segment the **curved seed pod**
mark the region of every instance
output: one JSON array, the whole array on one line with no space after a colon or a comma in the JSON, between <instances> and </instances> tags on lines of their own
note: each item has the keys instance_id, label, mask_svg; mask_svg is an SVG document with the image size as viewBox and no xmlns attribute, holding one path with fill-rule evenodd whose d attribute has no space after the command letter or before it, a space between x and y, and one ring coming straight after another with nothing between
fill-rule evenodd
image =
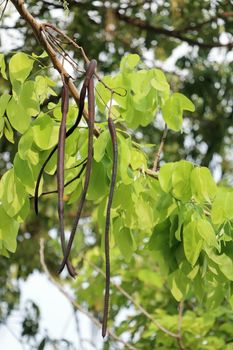
<instances>
[{"instance_id":1,"label":"curved seed pod","mask_svg":"<svg viewBox=\"0 0 233 350\"><path fill-rule=\"evenodd\" d=\"M65 254L66 247L65 245L64 222L64 165L65 147L66 125L66 120L69 107L69 97L68 88L64 80L63 85L61 99L61 107L62 115L61 124L59 130L58 150L57 165L57 181L58 203L58 209L59 223L61 243L63 254ZM70 276L74 278L76 274L75 270L70 261L67 261L66 265Z\"/></svg>"},{"instance_id":2,"label":"curved seed pod","mask_svg":"<svg viewBox=\"0 0 233 350\"><path fill-rule=\"evenodd\" d=\"M68 138L74 131L78 126L81 120L84 108L86 93L87 87L86 78L85 78L80 94L79 106L79 110L78 115L74 124L66 133L65 137ZM35 188L34 201L34 206L36 214L38 215L38 196L39 188L42 176L45 168L51 158L56 151L58 147L56 144L44 162L42 166L38 175L36 184Z\"/></svg>"},{"instance_id":3,"label":"curved seed pod","mask_svg":"<svg viewBox=\"0 0 233 350\"><path fill-rule=\"evenodd\" d=\"M84 187L81 196L76 216L73 225L65 254L58 273L61 273L65 266L71 250L72 245L75 235L81 214L85 200L88 188L90 178L91 170L93 155L93 148L94 126L94 112L95 108L94 99L94 86L93 75L95 71L96 65L97 64L96 60L92 60L88 67L84 84L88 90L88 112L89 116L88 121L88 154L86 168L85 178L84 183Z\"/></svg>"},{"instance_id":4,"label":"curved seed pod","mask_svg":"<svg viewBox=\"0 0 233 350\"><path fill-rule=\"evenodd\" d=\"M116 131L114 123L110 116L108 119L108 127L110 132L112 144L113 154L113 159L112 174L108 201L106 214L105 233L105 262L106 272L105 289L104 304L104 308L102 328L102 336L105 337L107 329L108 316L109 310L109 303L110 281L110 264L109 241L110 219L110 217L114 191L116 180L117 172L118 152L118 148Z\"/></svg>"}]
</instances>

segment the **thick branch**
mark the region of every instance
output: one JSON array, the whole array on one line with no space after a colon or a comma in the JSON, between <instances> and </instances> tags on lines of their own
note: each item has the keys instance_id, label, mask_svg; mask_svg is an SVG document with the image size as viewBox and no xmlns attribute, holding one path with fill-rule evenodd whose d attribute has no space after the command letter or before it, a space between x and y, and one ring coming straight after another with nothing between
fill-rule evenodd
<instances>
[{"instance_id":1,"label":"thick branch","mask_svg":"<svg viewBox=\"0 0 233 350\"><path fill-rule=\"evenodd\" d=\"M73 82L72 82L68 73L64 68L62 64L59 60L56 53L53 48L48 42L43 34L42 30L44 26L34 18L26 8L23 0L11 0L11 1L19 13L24 19L31 27L37 39L41 45L48 54L53 64L55 69L59 72L60 75L66 78L67 84L70 92L78 106L80 96L78 91L76 87ZM85 119L88 120L88 113L84 110L83 114ZM98 136L99 132L98 128L95 128L95 134Z\"/></svg>"}]
</instances>

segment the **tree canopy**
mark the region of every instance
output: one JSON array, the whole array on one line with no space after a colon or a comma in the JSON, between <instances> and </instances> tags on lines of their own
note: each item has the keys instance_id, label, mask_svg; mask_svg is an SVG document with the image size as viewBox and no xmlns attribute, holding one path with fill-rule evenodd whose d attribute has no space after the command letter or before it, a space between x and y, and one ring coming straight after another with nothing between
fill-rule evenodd
<instances>
[{"instance_id":1,"label":"tree canopy","mask_svg":"<svg viewBox=\"0 0 233 350\"><path fill-rule=\"evenodd\" d=\"M1 323L5 322L19 302L20 288L14 280L25 279L38 268L65 294L64 285L69 284L76 298L70 301L76 309L87 314L96 326L101 326L103 315L103 293L105 284L104 257L106 230L106 215L114 161L114 145L111 128L106 125L110 117L115 123L118 148L117 173L110 218L111 284L108 339L103 343L103 349L123 348L134 349L232 349L232 284L233 276L232 233L233 207L231 146L232 126L231 70L232 66L232 7L229 1L125 1L114 2L90 1L75 1L52 3L48 1L28 1L26 8L22 1L11 0L11 8L4 8L2 29L10 33L7 17L12 11L20 15L13 29L20 34L20 45L13 50L0 53L1 86L0 109L1 157L0 204L0 237L1 265ZM63 255L60 245L56 195L57 151L53 148L58 144L59 130L64 112L64 102L61 87L67 85L70 97L66 126L68 131L74 125L80 106L81 81L85 80L87 55L97 61L98 74L95 84L95 133L91 174L84 210L78 226L72 250L72 263L78 271L78 276L74 281L65 273L61 279L56 275ZM64 196L65 228L70 231L75 218L80 196L85 185L85 170L90 132L90 110L84 109L82 123L66 138L64 160ZM48 344L60 342L60 348L76 348L74 344L39 336L39 307L31 303L22 324L22 339L31 338L36 349L44 349ZM45 168L39 189L39 215L34 214L33 205L39 172L52 150L52 156ZM115 322L122 311L126 315L121 321ZM56 237L51 238L51 229L56 231ZM219 177L219 184L214 179L213 174Z\"/></svg>"}]
</instances>

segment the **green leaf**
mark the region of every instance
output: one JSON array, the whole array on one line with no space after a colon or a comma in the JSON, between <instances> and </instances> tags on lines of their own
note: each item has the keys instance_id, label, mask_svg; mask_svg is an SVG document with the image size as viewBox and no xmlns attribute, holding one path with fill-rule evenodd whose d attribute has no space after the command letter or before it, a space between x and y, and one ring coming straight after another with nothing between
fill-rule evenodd
<instances>
[{"instance_id":1,"label":"green leaf","mask_svg":"<svg viewBox=\"0 0 233 350\"><path fill-rule=\"evenodd\" d=\"M225 188L219 188L218 190L212 206L211 217L214 224L220 224L233 219L233 191Z\"/></svg>"},{"instance_id":2,"label":"green leaf","mask_svg":"<svg viewBox=\"0 0 233 350\"><path fill-rule=\"evenodd\" d=\"M89 200L100 200L109 192L107 180L106 171L103 164L93 161L92 165L92 169L90 181L88 189L87 198Z\"/></svg>"},{"instance_id":3,"label":"green leaf","mask_svg":"<svg viewBox=\"0 0 233 350\"><path fill-rule=\"evenodd\" d=\"M192 192L191 193L190 178L191 172L193 168L193 164L189 162L183 160L174 164L176 164L176 165L172 172L172 184L173 188L172 193L176 198L184 202L189 200L191 198Z\"/></svg>"},{"instance_id":4,"label":"green leaf","mask_svg":"<svg viewBox=\"0 0 233 350\"><path fill-rule=\"evenodd\" d=\"M7 107L7 105L11 97L12 96L7 93L6 93L0 97L0 119L5 113L5 111Z\"/></svg>"},{"instance_id":5,"label":"green leaf","mask_svg":"<svg viewBox=\"0 0 233 350\"><path fill-rule=\"evenodd\" d=\"M153 74L154 78L151 80L151 84L156 90L169 93L170 89L170 87L168 83L165 75L162 70L155 68L153 70Z\"/></svg>"},{"instance_id":6,"label":"green leaf","mask_svg":"<svg viewBox=\"0 0 233 350\"><path fill-rule=\"evenodd\" d=\"M137 214L138 218L138 227L139 229L149 231L154 225L154 221L153 208L150 203L143 198L141 195L139 199L138 196L135 196L135 210Z\"/></svg>"},{"instance_id":7,"label":"green leaf","mask_svg":"<svg viewBox=\"0 0 233 350\"><path fill-rule=\"evenodd\" d=\"M177 229L175 233L175 236L178 241L181 241L181 237L182 229L185 218L186 211L185 210L185 205L183 205L181 204L178 208L178 225Z\"/></svg>"},{"instance_id":8,"label":"green leaf","mask_svg":"<svg viewBox=\"0 0 233 350\"><path fill-rule=\"evenodd\" d=\"M15 80L20 82L23 83L29 75L33 67L34 61L34 60L24 53L20 52L12 56L12 57L9 62L9 65L10 79L13 85Z\"/></svg>"},{"instance_id":9,"label":"green leaf","mask_svg":"<svg viewBox=\"0 0 233 350\"><path fill-rule=\"evenodd\" d=\"M48 85L46 80L45 77L38 75L35 79L35 93L37 97L41 104L47 97L48 93Z\"/></svg>"},{"instance_id":10,"label":"green leaf","mask_svg":"<svg viewBox=\"0 0 233 350\"><path fill-rule=\"evenodd\" d=\"M7 118L4 118L4 134L8 141L14 144L14 133L9 121L8 120Z\"/></svg>"},{"instance_id":11,"label":"green leaf","mask_svg":"<svg viewBox=\"0 0 233 350\"><path fill-rule=\"evenodd\" d=\"M0 196L2 203L3 206L7 214L11 217L15 216L20 210L24 204L26 197L26 193L24 187L21 183L16 177L13 169L11 169L5 173L2 177L0 183Z\"/></svg>"},{"instance_id":12,"label":"green leaf","mask_svg":"<svg viewBox=\"0 0 233 350\"><path fill-rule=\"evenodd\" d=\"M132 197L133 195L133 186L131 185L125 185L121 183L120 185L116 186L114 193L112 208L117 209L121 209L121 216L124 220L124 224L123 225L129 228L137 228L137 216L135 212L135 203ZM122 202L123 200L123 204L122 206Z\"/></svg>"},{"instance_id":13,"label":"green leaf","mask_svg":"<svg viewBox=\"0 0 233 350\"><path fill-rule=\"evenodd\" d=\"M4 54L0 54L0 69L2 77L6 80L8 80L6 74L6 67L4 58Z\"/></svg>"},{"instance_id":14,"label":"green leaf","mask_svg":"<svg viewBox=\"0 0 233 350\"><path fill-rule=\"evenodd\" d=\"M35 83L32 81L28 81L24 83L21 90L19 98L19 104L23 106L24 109L29 117L35 116L39 114L40 110L39 102L37 100L35 92Z\"/></svg>"},{"instance_id":15,"label":"green leaf","mask_svg":"<svg viewBox=\"0 0 233 350\"><path fill-rule=\"evenodd\" d=\"M174 93L171 97L166 100L162 108L162 111L163 117L169 128L175 131L177 131L181 130L183 121L183 110L194 111L195 109L194 105L193 104L188 98L183 95L179 93Z\"/></svg>"},{"instance_id":16,"label":"green leaf","mask_svg":"<svg viewBox=\"0 0 233 350\"><path fill-rule=\"evenodd\" d=\"M122 59L120 65L120 71L124 73L132 71L138 64L140 62L140 58L139 55L135 54L128 54L130 55L125 55Z\"/></svg>"},{"instance_id":17,"label":"green leaf","mask_svg":"<svg viewBox=\"0 0 233 350\"><path fill-rule=\"evenodd\" d=\"M97 82L99 83L96 86L96 98L98 110L102 113L104 113L107 105L110 100L111 96L111 92L107 89L104 86L101 82ZM105 76L103 79L103 82L112 88L116 87L115 86L114 80L113 78L109 76Z\"/></svg>"},{"instance_id":18,"label":"green leaf","mask_svg":"<svg viewBox=\"0 0 233 350\"><path fill-rule=\"evenodd\" d=\"M23 223L27 217L29 213L30 209L30 202L29 198L26 198L24 204L20 210L16 215L14 218L18 223Z\"/></svg>"},{"instance_id":19,"label":"green leaf","mask_svg":"<svg viewBox=\"0 0 233 350\"><path fill-rule=\"evenodd\" d=\"M164 192L169 193L172 189L172 175L174 170L176 166L176 163L168 163L164 165L163 165L160 170L159 173L159 182L161 187Z\"/></svg>"},{"instance_id":20,"label":"green leaf","mask_svg":"<svg viewBox=\"0 0 233 350\"><path fill-rule=\"evenodd\" d=\"M160 223L155 226L153 232L149 241L148 246L150 250L162 250L160 251L167 250L168 252L169 233L171 224L169 220L166 220Z\"/></svg>"},{"instance_id":21,"label":"green leaf","mask_svg":"<svg viewBox=\"0 0 233 350\"><path fill-rule=\"evenodd\" d=\"M187 97L180 93L174 93L173 96L174 98L178 99L182 110L185 110L193 112L195 111L195 107L191 100L190 101Z\"/></svg>"},{"instance_id":22,"label":"green leaf","mask_svg":"<svg viewBox=\"0 0 233 350\"><path fill-rule=\"evenodd\" d=\"M32 128L34 140L35 144L42 150L46 150L50 149L57 144L58 140L59 126L54 124L54 123L51 118L47 115L45 114L41 114L36 120L33 124Z\"/></svg>"},{"instance_id":23,"label":"green leaf","mask_svg":"<svg viewBox=\"0 0 233 350\"><path fill-rule=\"evenodd\" d=\"M7 214L4 209L2 204L0 204L0 219L1 217L0 224L0 241L3 241L4 247L8 250L14 253L16 249L17 243L16 239L19 227L19 223L13 219L9 216Z\"/></svg>"},{"instance_id":24,"label":"green leaf","mask_svg":"<svg viewBox=\"0 0 233 350\"><path fill-rule=\"evenodd\" d=\"M177 131L181 130L183 121L182 114L182 110L180 106L179 100L172 96L166 100L165 103L162 108L162 113L163 117L169 128L175 131Z\"/></svg>"},{"instance_id":25,"label":"green leaf","mask_svg":"<svg viewBox=\"0 0 233 350\"><path fill-rule=\"evenodd\" d=\"M16 177L18 178L25 187L26 191L32 195L34 195L35 185L35 181L31 166L29 162L20 158L19 154L17 153L14 160L14 169Z\"/></svg>"},{"instance_id":26,"label":"green leaf","mask_svg":"<svg viewBox=\"0 0 233 350\"><path fill-rule=\"evenodd\" d=\"M21 159L27 159L27 156L32 146L33 142L33 133L31 128L30 128L23 134L19 141L18 148L19 156L20 154Z\"/></svg>"},{"instance_id":27,"label":"green leaf","mask_svg":"<svg viewBox=\"0 0 233 350\"><path fill-rule=\"evenodd\" d=\"M46 98L48 98L49 94L56 96L56 93L49 87L51 86L55 86L55 83L45 76L37 75L35 79L35 91L36 99L41 103L43 103ZM55 106L53 103L53 107ZM59 109L60 111L60 107L59 105ZM77 110L76 111L77 113Z\"/></svg>"},{"instance_id":28,"label":"green leaf","mask_svg":"<svg viewBox=\"0 0 233 350\"><path fill-rule=\"evenodd\" d=\"M18 103L14 97L12 97L7 106L7 115L11 124L14 129L21 133L24 133L28 128L30 124L30 118L27 113L23 106L19 102Z\"/></svg>"},{"instance_id":29,"label":"green leaf","mask_svg":"<svg viewBox=\"0 0 233 350\"><path fill-rule=\"evenodd\" d=\"M106 130L105 131L101 133L97 140L95 141L94 146L94 159L98 162L100 162L104 156L105 152L105 150L110 139L109 136L109 132L110 131Z\"/></svg>"},{"instance_id":30,"label":"green leaf","mask_svg":"<svg viewBox=\"0 0 233 350\"><path fill-rule=\"evenodd\" d=\"M176 270L168 276L168 284L172 294L177 301L180 301L185 298L189 290L190 282L188 278L179 270Z\"/></svg>"},{"instance_id":31,"label":"green leaf","mask_svg":"<svg viewBox=\"0 0 233 350\"><path fill-rule=\"evenodd\" d=\"M120 230L114 230L114 235L115 241L123 256L128 263L131 260L132 256L132 255L136 249L136 244L133 236L130 229L126 228L124 228Z\"/></svg>"},{"instance_id":32,"label":"green leaf","mask_svg":"<svg viewBox=\"0 0 233 350\"><path fill-rule=\"evenodd\" d=\"M134 148L133 148L131 152L131 157L130 164L133 170L140 169L146 169L147 165L147 162L146 157L144 153Z\"/></svg>"},{"instance_id":33,"label":"green leaf","mask_svg":"<svg viewBox=\"0 0 233 350\"><path fill-rule=\"evenodd\" d=\"M32 57L39 58L44 58L48 57L48 55L46 51L44 51L39 55L35 54L33 51L32 56Z\"/></svg>"},{"instance_id":34,"label":"green leaf","mask_svg":"<svg viewBox=\"0 0 233 350\"><path fill-rule=\"evenodd\" d=\"M197 221L197 229L199 234L210 247L214 247L218 248L219 247L216 236L215 232L210 222L206 220L202 219L201 219Z\"/></svg>"},{"instance_id":35,"label":"green leaf","mask_svg":"<svg viewBox=\"0 0 233 350\"><path fill-rule=\"evenodd\" d=\"M5 124L4 120L5 118L0 117L0 138L1 138L3 134L4 124Z\"/></svg>"},{"instance_id":36,"label":"green leaf","mask_svg":"<svg viewBox=\"0 0 233 350\"><path fill-rule=\"evenodd\" d=\"M183 231L183 239L184 249L185 255L187 259L191 264L193 266L194 266L198 258L202 248L203 243L203 239L202 238L199 234L197 227L197 221L193 221L184 226Z\"/></svg>"},{"instance_id":37,"label":"green leaf","mask_svg":"<svg viewBox=\"0 0 233 350\"><path fill-rule=\"evenodd\" d=\"M131 158L131 147L132 147L129 139L125 139L120 135L118 135L119 156L118 159L118 173L121 178L122 182L127 185L133 182L133 178L130 172L129 166Z\"/></svg>"},{"instance_id":38,"label":"green leaf","mask_svg":"<svg viewBox=\"0 0 233 350\"><path fill-rule=\"evenodd\" d=\"M158 272L155 272L148 269L140 269L138 273L138 278L142 281L147 285L156 287L157 288L161 288L163 285L163 280L161 276L160 276Z\"/></svg>"},{"instance_id":39,"label":"green leaf","mask_svg":"<svg viewBox=\"0 0 233 350\"><path fill-rule=\"evenodd\" d=\"M213 199L215 196L217 189L216 183L215 182L208 168L204 167L197 167L192 170L191 177L191 185L192 193L194 197L198 202L202 202L206 201L210 203Z\"/></svg>"},{"instance_id":40,"label":"green leaf","mask_svg":"<svg viewBox=\"0 0 233 350\"><path fill-rule=\"evenodd\" d=\"M210 249L206 251L210 259L216 263L221 271L229 280L233 281L233 262L231 258L225 254L224 253L220 255L215 254L213 250Z\"/></svg>"}]
</instances>

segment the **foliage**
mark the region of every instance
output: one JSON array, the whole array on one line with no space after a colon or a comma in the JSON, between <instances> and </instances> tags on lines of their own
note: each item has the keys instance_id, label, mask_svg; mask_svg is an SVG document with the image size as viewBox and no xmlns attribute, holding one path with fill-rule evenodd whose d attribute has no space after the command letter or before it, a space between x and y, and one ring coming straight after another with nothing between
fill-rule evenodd
<instances>
[{"instance_id":1,"label":"foliage","mask_svg":"<svg viewBox=\"0 0 233 350\"><path fill-rule=\"evenodd\" d=\"M147 147L137 143L127 129L150 125L156 113L160 113L171 130L181 131L184 110L194 111L194 104L181 93L172 93L164 73L158 69L140 69L139 57L135 54L126 56L121 61L119 73L113 76L106 76L103 81L115 89L125 89L127 93L124 97L115 95L112 115L118 124L117 134L119 145L119 164L111 218L111 235L113 274L119 277L124 288L129 290L138 300L165 327L171 331L176 331L178 317L174 301L169 296L170 291L177 301L187 301L187 309L183 317L182 330L184 342L187 348L206 349L221 349L229 332L229 319L232 315L227 306L220 306L225 301L232 303L231 285L233 278L233 267L232 246L233 192L230 188L217 187L209 170L184 160L164 164L159 172L149 175L148 170ZM60 103L50 103L47 109L42 111L40 106L50 94L56 95L54 82L45 74L33 74L33 67L40 58L17 52L10 60L8 65L1 59L1 74L9 83L12 90L1 96L1 132L10 142L14 142L15 134L20 134L18 149L13 162L13 167L4 173L0 181L1 239L1 253L7 256L16 250L16 238L19 227L27 218L38 172L44 160L57 141L60 118ZM100 136L95 140L93 169L87 198L89 207L93 208L91 227L98 242L104 231L104 213L107 202L111 172L112 155L109 135L106 129L105 114L109 113L106 107L110 99L110 92L99 82L96 87ZM89 308L101 313L103 281L101 274L94 277L85 259L89 259L99 265L100 249L85 247L81 243L81 256L73 261L77 264L84 260L81 274L74 284L81 302L87 303ZM147 326L143 315L134 313L129 316L129 322L124 321L118 326L113 324L119 334L130 331L132 341L138 349L154 345L158 349L173 349L178 346L176 339L167 336L152 324ZM85 126L77 130L66 142L66 162L65 183L77 174L76 165L87 156L87 130ZM80 195L83 182L81 177L65 188L67 212ZM128 307L125 299L114 293L112 297L112 317L114 318L122 307ZM56 154L45 170L48 175L53 175L56 170ZM210 332L221 317L225 322L218 330L223 336L218 337ZM69 110L68 127L73 124L77 112L74 104ZM200 309L200 304L209 311L204 314ZM88 281L88 288L82 288L83 281ZM194 304L189 311L188 303ZM160 299L165 292L166 298ZM126 273L123 266L128 266ZM167 314L163 310L165 305ZM133 277L134 283L130 285Z\"/></svg>"},{"instance_id":2,"label":"foliage","mask_svg":"<svg viewBox=\"0 0 233 350\"><path fill-rule=\"evenodd\" d=\"M232 38L232 9L229 1L201 1L165 0L158 2L142 1L65 1L53 2L28 0L27 5L37 18L56 24L84 47L89 57L98 58L98 69L105 73L115 71L115 75L107 76L103 79L122 93L127 90L125 98L114 95L112 115L116 122L120 156L119 160L117 186L114 196L111 227L111 274L113 278L111 288L110 329L138 349L223 349L232 350L232 189L223 187L225 183L232 184L231 142L232 138L232 72L231 45L224 44ZM37 176L41 165L56 142L61 118L60 87L51 76L50 64L30 29L26 27L22 17L13 25L18 38L16 50L26 52L0 54L0 177L0 248L3 255L0 261L0 322L6 324L9 316L18 306L20 294L20 279L26 279L36 269L42 270L39 258L39 239L43 236L47 240L45 251L46 263L52 275L56 276L61 257L60 241L56 234L58 225L56 195L44 195L40 197L40 216L34 215L31 204ZM59 283L69 284L78 302L98 319L102 319L104 278L100 269L103 265L103 252L101 240L104 230L104 215L111 174L112 152L106 123L108 92L100 83L96 85L96 96L98 109L97 120L101 133L96 141L92 176L85 211L77 233L72 261L79 271L78 279L70 281L64 273ZM21 325L23 342L31 348L45 349L47 345L62 348L76 348L63 339L52 339L39 327L40 315L36 304L27 303ZM66 181L71 180L79 171L75 167L86 154L86 124L81 127L66 143ZM76 205L83 183L82 178L67 186L65 197L66 228L70 229L76 210ZM161 116L170 128L162 158L160 171L153 173L148 169L159 146L163 126ZM56 170L56 153L47 166L40 192L55 189L54 174ZM214 171L219 161L222 179L217 187L208 169L197 164L207 165ZM70 105L67 125L71 127L77 114L76 105ZM122 348L109 336L102 349ZM3 17L2 33L14 32ZM182 343L165 330L181 334ZM138 53L141 59L136 55L122 57L125 52ZM80 55L74 52L75 59L80 63ZM161 67L168 70L165 77ZM192 102L175 90L184 93ZM206 48L200 43L209 44Z\"/></svg>"},{"instance_id":3,"label":"foliage","mask_svg":"<svg viewBox=\"0 0 233 350\"><path fill-rule=\"evenodd\" d=\"M65 16L63 11L64 1L49 2L30 0L27 3L31 11L42 21L49 21L65 31L79 43L92 58L98 58L99 68L103 73L108 73L118 69L120 61L125 52L137 53L150 66L163 67L167 70L172 88L185 94L195 103L196 110L193 114L192 119L186 119L186 127L182 134L171 133L167 141L168 146L164 155L165 161L173 161L187 157L196 163L211 167L212 172L216 170L224 183L232 184L232 165L230 146L232 142L232 106L231 102L232 80L231 33L233 32L232 7L231 1L225 0L214 1L208 0L204 2L200 0L190 1L183 0L141 1L115 0L110 2L85 0L69 2L69 16ZM15 26L15 32L21 36L22 42L17 42L18 49L39 53L40 49L31 29L26 27L23 19L19 18ZM158 144L160 139L159 130L153 124L148 127L139 129L143 136L144 143ZM75 59L80 63L80 55L75 52ZM7 20L3 31L8 32ZM136 134L140 143L140 133ZM148 151L149 157L154 153ZM205 47L201 43L210 45ZM10 34L13 28L9 28ZM193 40L188 42L184 39Z\"/></svg>"}]
</instances>

